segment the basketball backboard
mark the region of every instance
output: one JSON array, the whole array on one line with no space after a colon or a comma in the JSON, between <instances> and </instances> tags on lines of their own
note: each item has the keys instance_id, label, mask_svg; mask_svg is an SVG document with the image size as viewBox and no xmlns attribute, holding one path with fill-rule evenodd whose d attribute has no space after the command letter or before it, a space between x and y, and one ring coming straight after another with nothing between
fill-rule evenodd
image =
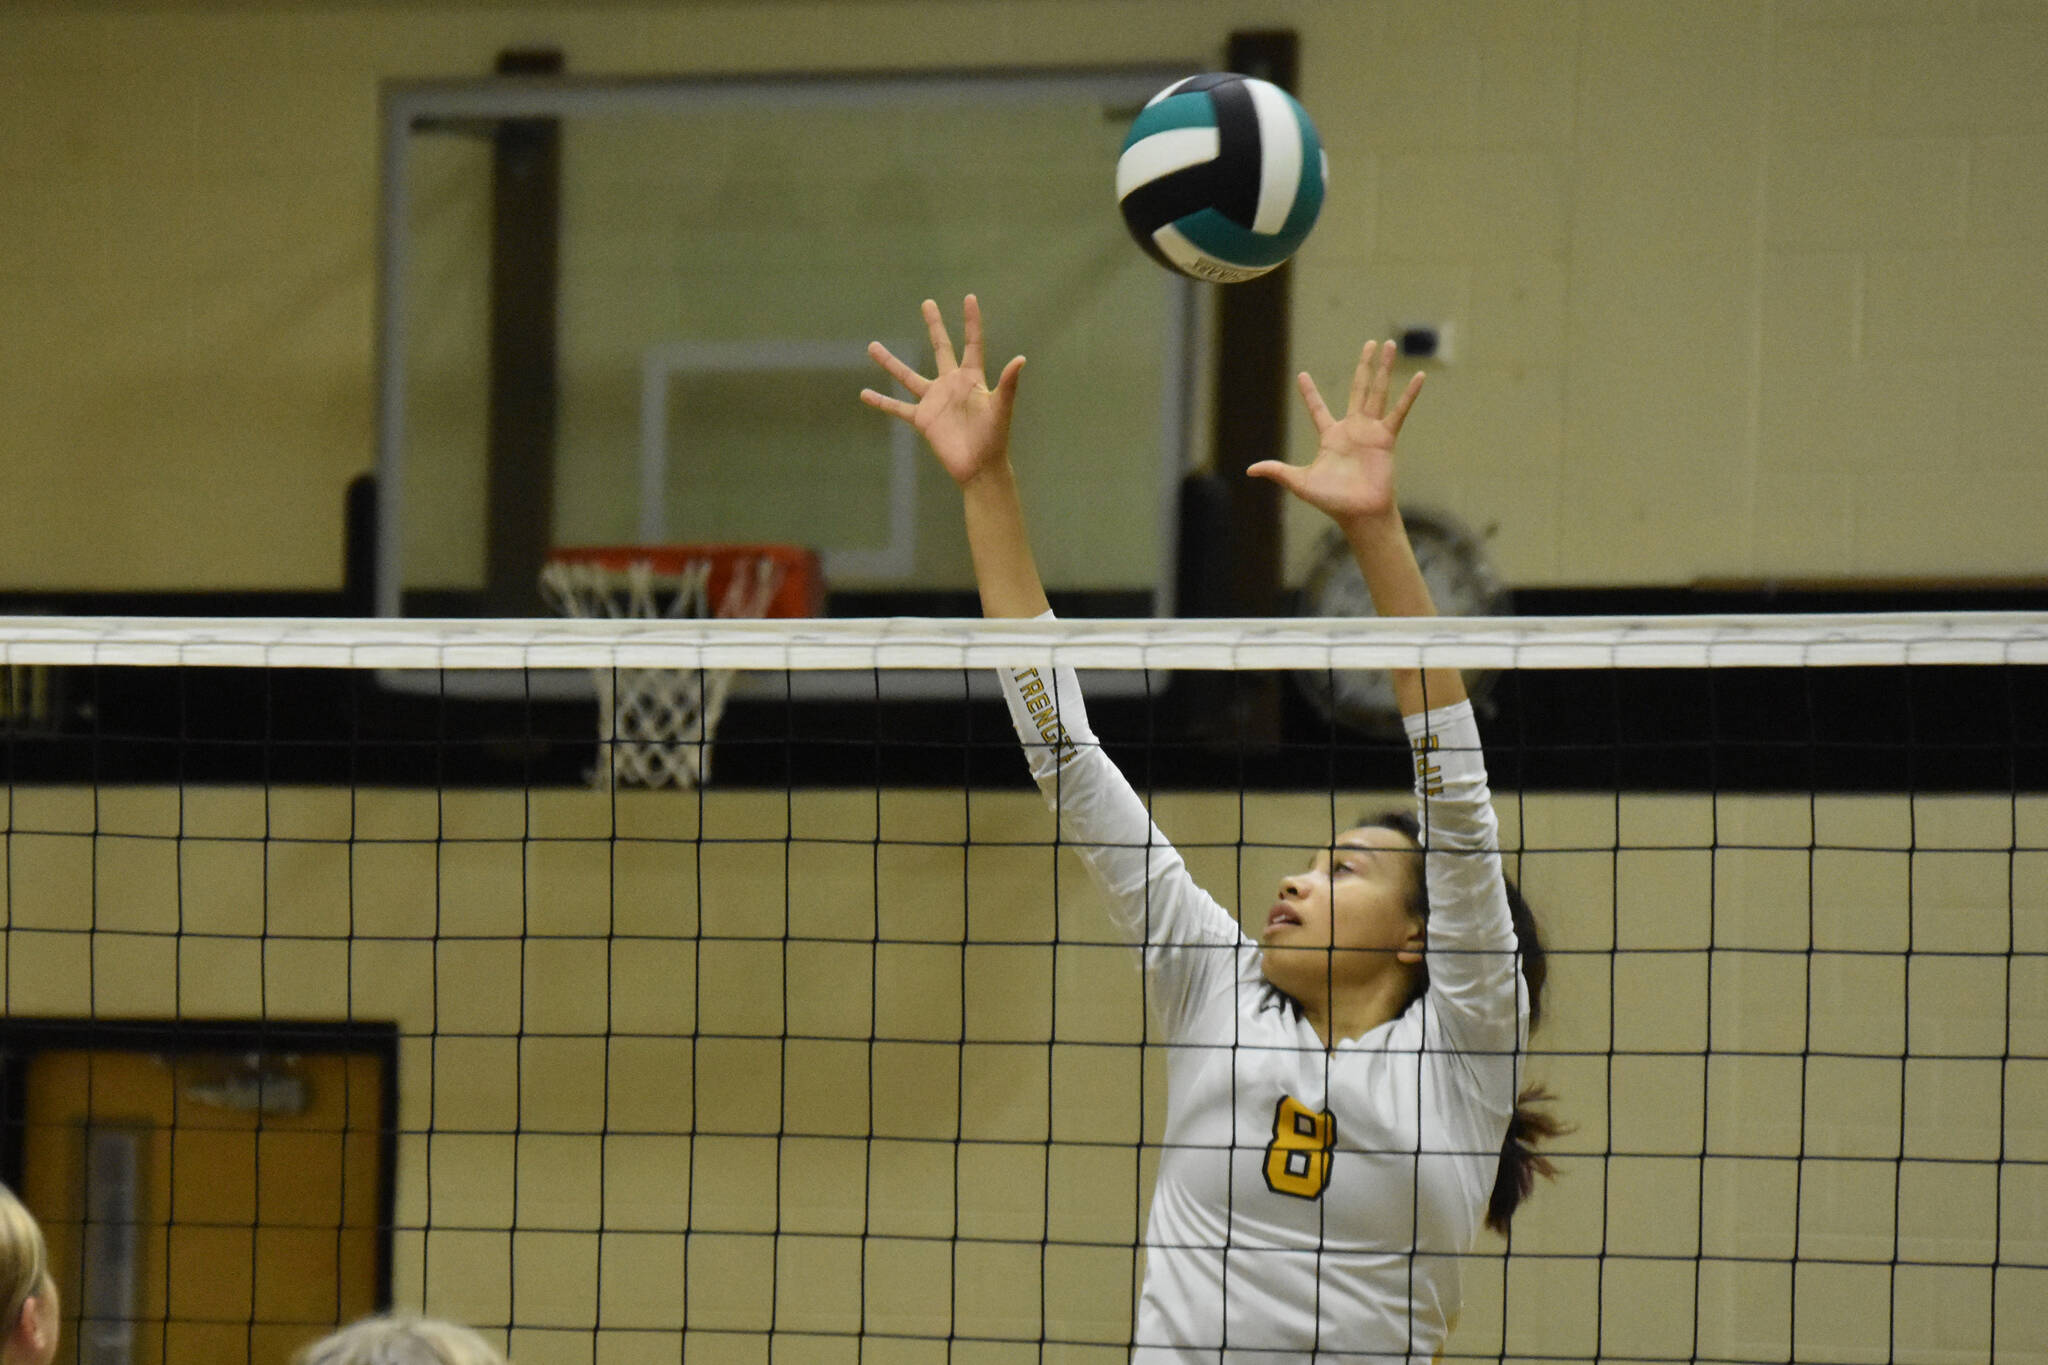
<instances>
[{"instance_id":1,"label":"basketball backboard","mask_svg":"<svg viewBox=\"0 0 2048 1365\"><path fill-rule=\"evenodd\" d=\"M1030 356L1014 443L1046 582L1055 594L1109 594L1122 614L1171 613L1179 480L1195 460L1199 293L1137 252L1114 210L1114 162L1131 111L1190 66L1133 69L639 81L509 79L391 86L385 102L377 598L380 615L531 615L540 605L518 577L552 545L775 540L819 549L830 590L884 603L966 592L973 585L955 493L905 428L857 402L858 389L884 379L863 354L870 338L928 365L917 304L933 296L956 324L965 292L981 296L993 360ZM552 138L535 161L506 130Z\"/></svg>"}]
</instances>

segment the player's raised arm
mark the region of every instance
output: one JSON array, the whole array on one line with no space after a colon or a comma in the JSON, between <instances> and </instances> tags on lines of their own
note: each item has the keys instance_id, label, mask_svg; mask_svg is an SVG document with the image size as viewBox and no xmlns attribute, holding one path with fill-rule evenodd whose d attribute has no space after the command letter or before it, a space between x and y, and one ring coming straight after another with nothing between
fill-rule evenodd
<instances>
[{"instance_id":1,"label":"player's raised arm","mask_svg":"<svg viewBox=\"0 0 2048 1365\"><path fill-rule=\"evenodd\" d=\"M1423 374L1414 374L1389 412L1387 404L1395 343L1366 344L1353 376L1344 417L1333 416L1307 372L1298 376L1298 385L1319 437L1316 457L1305 467L1268 459L1250 466L1248 474L1273 480L1330 517L1344 532L1372 596L1376 611L1383 617L1433 617L1437 612L1418 566L1396 500L1395 441L1423 384ZM1456 670L1391 670L1396 699L1403 714L1411 715L1466 699L1462 678Z\"/></svg>"},{"instance_id":2,"label":"player's raised arm","mask_svg":"<svg viewBox=\"0 0 2048 1365\"><path fill-rule=\"evenodd\" d=\"M962 492L968 540L985 616L1035 618L1049 609L1028 540L1008 447L1011 418L1024 357L1012 358L991 389L985 377L983 325L977 298L969 293L964 302L964 348L956 358L939 306L928 298L921 306L933 350L935 376L927 379L877 342L869 343L869 355L913 396L909 402L865 388L862 401L913 425Z\"/></svg>"},{"instance_id":3,"label":"player's raised arm","mask_svg":"<svg viewBox=\"0 0 2048 1365\"><path fill-rule=\"evenodd\" d=\"M1062 836L1109 895L1112 919L1127 939L1148 945L1155 986L1151 1002L1170 1029L1195 993L1195 979L1228 980L1241 937L1236 921L1191 881L1182 859L1152 823L1146 807L1101 749L1090 726L1074 669L1039 665L999 669L1006 699L1034 777L1059 819ZM935 374L927 379L876 342L869 353L912 396L912 402L863 389L862 401L913 425L962 492L968 537L985 616L1033 618L1050 611L1028 540L1007 446L1021 357L1009 362L992 388L985 380L983 327L978 301L970 294L964 304L964 347L956 358L938 306L928 299L922 309L931 341ZM1191 942L1225 951L1187 954L1175 950Z\"/></svg>"}]
</instances>

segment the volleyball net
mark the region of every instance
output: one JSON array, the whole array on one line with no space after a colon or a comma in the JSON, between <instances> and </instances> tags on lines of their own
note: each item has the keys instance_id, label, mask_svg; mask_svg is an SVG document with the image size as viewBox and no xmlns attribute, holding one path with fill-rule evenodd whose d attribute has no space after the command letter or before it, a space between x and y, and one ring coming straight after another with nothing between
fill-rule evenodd
<instances>
[{"instance_id":1,"label":"volleyball net","mask_svg":"<svg viewBox=\"0 0 2048 1365\"><path fill-rule=\"evenodd\" d=\"M1399 737L1331 728L1293 690L1290 675L1425 664L1493 673L1481 717L1505 854L1550 940L1548 1010L1527 1062L1573 1128L1507 1240L1483 1233L1463 1265L1463 1311L1445 1360L2048 1361L2048 618L1966 616L1393 622L550 621L546 622L8 620L0 629L11 694L46 699L4 724L4 1173L43 1220L79 1360L268 1360L383 1301L476 1325L524 1364L677 1361L1114 1362L1128 1355L1165 1100L1165 1052L1147 1033L1145 983L1027 776L992 670L1052 660L1082 669L1096 729L1204 887L1228 907L1252 910L1362 812L1406 804L1408 755ZM710 785L691 791L593 788L590 708L542 680L640 668L741 670ZM482 671L534 684L481 703L460 682Z\"/></svg>"}]
</instances>

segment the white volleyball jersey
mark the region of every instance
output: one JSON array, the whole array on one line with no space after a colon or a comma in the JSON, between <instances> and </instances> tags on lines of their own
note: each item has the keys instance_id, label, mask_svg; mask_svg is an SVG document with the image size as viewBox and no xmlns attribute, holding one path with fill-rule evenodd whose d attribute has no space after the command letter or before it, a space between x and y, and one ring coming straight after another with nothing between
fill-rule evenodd
<instances>
[{"instance_id":1,"label":"white volleyball jersey","mask_svg":"<svg viewBox=\"0 0 2048 1365\"><path fill-rule=\"evenodd\" d=\"M1263 979L1258 945L1200 888L1089 730L1071 669L1006 669L1005 690L1034 774L1058 816L1062 840L1077 851L1109 898L1118 927L1143 949L1149 1008L1168 1050L1169 1106L1146 1237L1146 1266L1131 1358L1142 1365L1431 1362L1459 1313L1461 1261L1480 1231L1515 1099L1527 1011L1478 738L1469 703L1410 718L1426 861L1429 991L1402 1015L1360 1037L1326 1048L1290 999Z\"/></svg>"}]
</instances>

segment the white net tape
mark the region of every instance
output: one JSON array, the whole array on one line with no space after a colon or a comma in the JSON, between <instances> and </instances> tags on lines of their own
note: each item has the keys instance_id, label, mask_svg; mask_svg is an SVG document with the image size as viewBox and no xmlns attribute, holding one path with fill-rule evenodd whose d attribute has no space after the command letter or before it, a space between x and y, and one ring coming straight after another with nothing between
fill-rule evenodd
<instances>
[{"instance_id":1,"label":"white net tape","mask_svg":"<svg viewBox=\"0 0 2048 1365\"><path fill-rule=\"evenodd\" d=\"M736 669L698 664L637 666L616 663L591 666L598 693L600 757L592 773L595 785L692 788L710 776L710 746L731 690ZM668 621L700 620L713 615L709 595L713 565L710 559L691 559L676 572L661 572L648 560L634 560L620 570L587 561L560 560L547 564L540 579L544 598L565 617L587 620ZM739 559L715 609L718 618L753 619L764 615L783 579L783 566L770 556Z\"/></svg>"},{"instance_id":2,"label":"white net tape","mask_svg":"<svg viewBox=\"0 0 2048 1365\"><path fill-rule=\"evenodd\" d=\"M0 664L454 670L657 668L661 669L836 670L993 668L1051 658L1084 669L1239 669L1441 667L1553 669L2048 664L2048 613L1989 613L1557 618L1086 620L1006 621L919 618L746 621L683 619L477 620L65 617L0 617Z\"/></svg>"}]
</instances>

